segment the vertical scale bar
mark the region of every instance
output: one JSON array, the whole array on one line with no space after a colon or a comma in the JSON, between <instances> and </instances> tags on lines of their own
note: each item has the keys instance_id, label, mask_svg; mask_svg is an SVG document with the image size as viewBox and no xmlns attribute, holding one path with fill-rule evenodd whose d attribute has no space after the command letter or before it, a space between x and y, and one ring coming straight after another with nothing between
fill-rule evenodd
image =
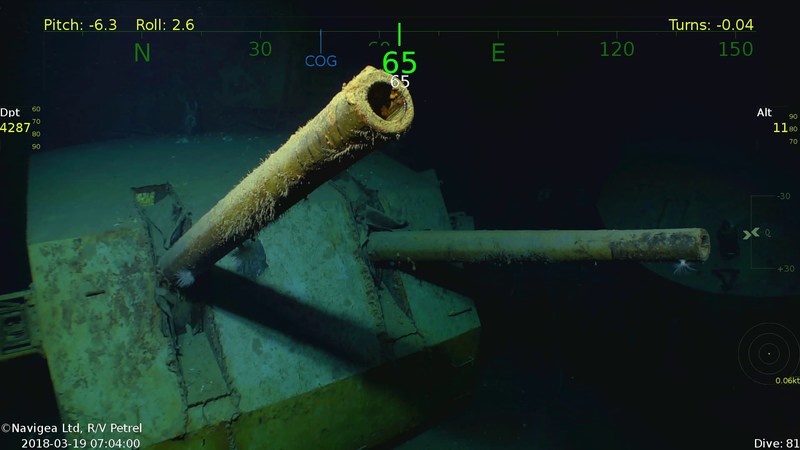
<instances>
[{"instance_id":1,"label":"vertical scale bar","mask_svg":"<svg viewBox=\"0 0 800 450\"><path fill-rule=\"evenodd\" d=\"M398 28L397 26L398 34L398 47L402 46L401 45L401 22L398 22Z\"/></svg>"}]
</instances>

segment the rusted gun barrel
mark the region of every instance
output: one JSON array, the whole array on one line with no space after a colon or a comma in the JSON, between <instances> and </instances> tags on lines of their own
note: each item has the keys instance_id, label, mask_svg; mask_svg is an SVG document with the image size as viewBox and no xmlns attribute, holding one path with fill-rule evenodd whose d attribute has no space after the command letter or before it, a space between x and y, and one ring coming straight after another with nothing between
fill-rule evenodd
<instances>
[{"instance_id":1,"label":"rusted gun barrel","mask_svg":"<svg viewBox=\"0 0 800 450\"><path fill-rule=\"evenodd\" d=\"M288 139L285 144L251 172L192 227L160 258L159 267L164 276L173 281L180 272L182 280L193 279L193 275L206 269L279 216L294 204L329 179L339 173L370 152L381 143L398 137L407 130L413 120L414 108L409 92L404 88L392 88L390 74L368 66L348 83L342 89L320 113Z\"/></svg>"},{"instance_id":2,"label":"rusted gun barrel","mask_svg":"<svg viewBox=\"0 0 800 450\"><path fill-rule=\"evenodd\" d=\"M369 258L375 261L417 262L421 261L498 262L527 262L604 261L617 260L640 261L675 261L680 260L705 261L710 253L710 240L708 232L701 228L626 230L584 230L498 231L485 230L467 231L410 231L372 232L366 247Z\"/></svg>"}]
</instances>

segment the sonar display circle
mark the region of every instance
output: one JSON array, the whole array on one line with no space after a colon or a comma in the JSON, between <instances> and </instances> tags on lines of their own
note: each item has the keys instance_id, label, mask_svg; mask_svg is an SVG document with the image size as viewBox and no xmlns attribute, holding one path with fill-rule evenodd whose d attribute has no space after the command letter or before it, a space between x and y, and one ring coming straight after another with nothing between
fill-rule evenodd
<instances>
[{"instance_id":1,"label":"sonar display circle","mask_svg":"<svg viewBox=\"0 0 800 450\"><path fill-rule=\"evenodd\" d=\"M764 385L776 385L776 378L795 376L800 365L800 345L794 333L782 324L770 322L764 322L751 327L741 338L738 348L738 358L740 366L745 375L756 383Z\"/></svg>"}]
</instances>

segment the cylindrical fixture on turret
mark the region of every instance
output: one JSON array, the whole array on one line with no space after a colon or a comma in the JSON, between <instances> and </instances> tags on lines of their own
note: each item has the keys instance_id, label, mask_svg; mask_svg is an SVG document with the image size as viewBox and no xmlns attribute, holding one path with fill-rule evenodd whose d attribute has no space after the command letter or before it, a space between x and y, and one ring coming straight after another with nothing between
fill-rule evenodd
<instances>
[{"instance_id":1,"label":"cylindrical fixture on turret","mask_svg":"<svg viewBox=\"0 0 800 450\"><path fill-rule=\"evenodd\" d=\"M624 260L633 261L674 261L682 259L696 261L706 261L710 252L710 240L707 230L700 228L679 229L623 230L528 230L424 231L408 231L374 232L370 235L366 250L370 259L374 261L406 261L515 262L534 261L539 262Z\"/></svg>"}]
</instances>

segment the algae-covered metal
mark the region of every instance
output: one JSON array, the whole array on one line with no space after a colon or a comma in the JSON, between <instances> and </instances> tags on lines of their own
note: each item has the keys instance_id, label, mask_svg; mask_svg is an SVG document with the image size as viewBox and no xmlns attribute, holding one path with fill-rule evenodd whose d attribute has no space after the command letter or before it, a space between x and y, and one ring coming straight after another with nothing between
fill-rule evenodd
<instances>
[{"instance_id":1,"label":"algae-covered metal","mask_svg":"<svg viewBox=\"0 0 800 450\"><path fill-rule=\"evenodd\" d=\"M375 261L448 261L471 262L496 261L536 261L541 262L629 260L634 261L647 261L706 260L710 252L710 239L707 231L701 228L629 230L497 230L453 231L409 231L375 232L371 234L367 247L368 256Z\"/></svg>"},{"instance_id":2,"label":"algae-covered metal","mask_svg":"<svg viewBox=\"0 0 800 450\"><path fill-rule=\"evenodd\" d=\"M180 270L195 273L205 270L245 240L254 236L257 232L330 178L339 173L370 152L380 143L396 138L408 129L413 119L414 109L409 92L404 88L392 88L390 74L368 66L342 89L321 112L288 139L285 144L251 172L209 211L162 256L159 265L165 278L173 279Z\"/></svg>"}]
</instances>

